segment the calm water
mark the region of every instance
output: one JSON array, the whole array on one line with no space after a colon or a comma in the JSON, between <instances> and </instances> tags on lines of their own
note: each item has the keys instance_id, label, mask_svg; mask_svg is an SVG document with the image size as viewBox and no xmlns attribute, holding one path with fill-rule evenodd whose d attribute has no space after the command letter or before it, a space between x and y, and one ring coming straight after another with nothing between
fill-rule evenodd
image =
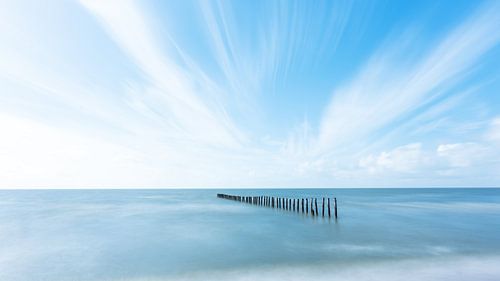
<instances>
[{"instance_id":1,"label":"calm water","mask_svg":"<svg viewBox=\"0 0 500 281\"><path fill-rule=\"evenodd\" d=\"M134 280L380 280L500 280L500 189L355 189L315 190L222 190L84 190L0 191L0 280ZM259 207L216 198L218 192L231 194L287 196L293 198L331 195L339 199L339 220L306 217L299 214Z\"/></svg>"}]
</instances>

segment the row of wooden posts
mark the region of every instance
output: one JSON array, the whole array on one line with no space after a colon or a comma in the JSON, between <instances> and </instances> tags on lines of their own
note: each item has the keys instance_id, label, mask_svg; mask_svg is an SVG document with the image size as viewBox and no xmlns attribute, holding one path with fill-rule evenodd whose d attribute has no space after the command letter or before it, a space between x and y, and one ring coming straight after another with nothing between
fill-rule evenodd
<instances>
[{"instance_id":1,"label":"row of wooden posts","mask_svg":"<svg viewBox=\"0 0 500 281\"><path fill-rule=\"evenodd\" d=\"M320 216L317 198L307 198L293 199L280 197L264 196L243 196L223 194L218 193L217 196L219 198L231 200L245 203L255 205L286 210L296 212L303 213L307 215L310 213L313 216ZM322 203L321 216L325 218L325 211L327 211L328 217L331 217L331 209L330 198L322 197ZM334 217L337 218L337 202L336 198L333 198L333 203ZM326 202L326 208L324 207Z\"/></svg>"}]
</instances>

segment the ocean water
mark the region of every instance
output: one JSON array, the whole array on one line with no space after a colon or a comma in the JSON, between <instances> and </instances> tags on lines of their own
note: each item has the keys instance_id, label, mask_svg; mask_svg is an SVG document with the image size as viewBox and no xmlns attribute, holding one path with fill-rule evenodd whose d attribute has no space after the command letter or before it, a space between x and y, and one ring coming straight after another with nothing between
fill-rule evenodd
<instances>
[{"instance_id":1,"label":"ocean water","mask_svg":"<svg viewBox=\"0 0 500 281\"><path fill-rule=\"evenodd\" d=\"M0 280L12 281L39 280L122 280L126 281L195 280L494 280L500 280L500 189L327 189L231 190L216 189L208 190L0 190ZM338 199L339 219L313 218L300 214L216 198L217 193L252 195L286 196L292 198L334 196Z\"/></svg>"}]
</instances>

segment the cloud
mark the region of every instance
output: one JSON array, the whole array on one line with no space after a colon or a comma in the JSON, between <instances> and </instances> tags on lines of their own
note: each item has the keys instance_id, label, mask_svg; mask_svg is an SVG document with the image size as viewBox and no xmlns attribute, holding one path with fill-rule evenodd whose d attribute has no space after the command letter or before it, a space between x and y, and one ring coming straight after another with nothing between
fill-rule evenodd
<instances>
[{"instance_id":1,"label":"cloud","mask_svg":"<svg viewBox=\"0 0 500 281\"><path fill-rule=\"evenodd\" d=\"M368 139L388 125L396 125L414 112L447 93L471 71L480 58L500 42L500 34L497 29L500 24L500 6L499 2L491 1L479 9L466 21L448 34L429 52L421 57L412 56L410 46L419 46L416 38L412 40L397 38L379 50L350 82L335 91L323 115L317 140L317 153L324 153L347 145L360 139Z\"/></svg>"},{"instance_id":2,"label":"cloud","mask_svg":"<svg viewBox=\"0 0 500 281\"><path fill-rule=\"evenodd\" d=\"M48 188L65 187L80 187L131 186L142 183L155 183L161 175L161 171L148 165L144 154L123 146L108 142L100 138L87 136L66 130L58 129L30 119L4 114L0 114L0 128L2 136L0 140L0 169L2 173L2 179L0 185L7 188L22 187L44 187Z\"/></svg>"},{"instance_id":3,"label":"cloud","mask_svg":"<svg viewBox=\"0 0 500 281\"><path fill-rule=\"evenodd\" d=\"M486 138L489 141L495 142L499 142L500 144L500 117L497 117L490 121L490 126L487 133Z\"/></svg>"},{"instance_id":4,"label":"cloud","mask_svg":"<svg viewBox=\"0 0 500 281\"><path fill-rule=\"evenodd\" d=\"M164 186L178 187L193 186L324 186L370 184L375 176L386 176L388 182L402 178L442 177L470 171L469 175L478 175L478 165L486 166L499 150L494 147L500 140L500 121L493 119L485 135L475 135L489 121L453 120L449 113L473 98L481 88L467 80L482 58L499 43L499 4L490 1L432 46L421 44L416 34L392 37L369 57L354 76L347 76L344 84L337 86L327 103L316 95L314 81L324 80L327 88L337 66L322 62L319 67L313 66L320 60L331 61L348 28L352 4L340 4L309 6L300 2L261 4L251 9L261 12L257 26L248 25L247 18L239 18L243 6L222 2L203 2L190 16L200 17L186 22L200 24L192 29L173 25L174 20L158 21L156 11L148 9L144 2L82 0L80 4L51 4L69 18L77 14L78 20L65 29L65 17L54 17L50 24L46 22L51 13L40 13L24 4L2 3L0 33L0 131L0 167L3 172L1 186L99 187ZM297 96L315 111L324 112L320 117L297 110ZM195 47L180 34L187 30L206 41ZM304 91L277 93L273 87L281 83L287 88L304 87ZM463 130L464 136L451 136L451 130L470 125L474 128ZM117 58L101 61L100 51L113 53ZM74 38L90 44L82 47L68 44ZM244 126L259 119L253 131ZM241 112L246 110L260 113L250 117ZM202 49L203 58L196 57L195 48ZM314 116L293 125L303 115ZM60 33L58 29L82 32ZM441 134L439 139L431 134Z\"/></svg>"},{"instance_id":5,"label":"cloud","mask_svg":"<svg viewBox=\"0 0 500 281\"><path fill-rule=\"evenodd\" d=\"M210 95L212 84L207 80L207 76L199 77L192 77L196 73L201 73L200 69L185 68L185 61L176 61L176 57L187 55L179 54L174 41L170 38L170 45L167 53L161 49L155 37L153 29L150 25L147 17L139 4L131 1L105 1L85 0L80 2L98 18L114 40L150 79L154 88L152 92L154 100L161 105L163 113L168 112L167 118L176 123L174 128L179 130L189 138L212 145L220 146L237 147L244 136L235 126L226 112L223 105L203 98ZM136 96L137 100L145 99L141 96Z\"/></svg>"},{"instance_id":6,"label":"cloud","mask_svg":"<svg viewBox=\"0 0 500 281\"><path fill-rule=\"evenodd\" d=\"M394 148L393 150L388 151L384 151L377 155L370 155L359 160L359 167L367 170L370 174L374 174L388 171L392 172L407 173L412 173L416 172L422 168L422 166L426 164L426 158L423 152L421 143L414 143Z\"/></svg>"},{"instance_id":7,"label":"cloud","mask_svg":"<svg viewBox=\"0 0 500 281\"><path fill-rule=\"evenodd\" d=\"M479 161L485 157L487 149L482 145L475 143L454 143L452 144L442 144L437 147L436 151L438 157L442 158L447 160L449 167L454 168L463 168L471 166L475 162Z\"/></svg>"}]
</instances>

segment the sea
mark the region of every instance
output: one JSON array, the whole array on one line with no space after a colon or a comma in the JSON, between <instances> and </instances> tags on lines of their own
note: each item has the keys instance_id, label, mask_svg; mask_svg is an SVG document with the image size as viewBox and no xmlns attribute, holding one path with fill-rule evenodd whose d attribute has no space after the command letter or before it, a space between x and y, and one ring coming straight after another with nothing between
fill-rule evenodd
<instances>
[{"instance_id":1,"label":"sea","mask_svg":"<svg viewBox=\"0 0 500 281\"><path fill-rule=\"evenodd\" d=\"M422 188L354 189L168 189L39 190L0 190L0 281L77 280L88 281L239 280L420 280L491 280L500 281L500 188ZM318 216L217 198L217 193L245 196L270 196L293 198L321 198L318 203L321 210L323 198L336 198L338 203L338 219Z\"/></svg>"}]
</instances>

